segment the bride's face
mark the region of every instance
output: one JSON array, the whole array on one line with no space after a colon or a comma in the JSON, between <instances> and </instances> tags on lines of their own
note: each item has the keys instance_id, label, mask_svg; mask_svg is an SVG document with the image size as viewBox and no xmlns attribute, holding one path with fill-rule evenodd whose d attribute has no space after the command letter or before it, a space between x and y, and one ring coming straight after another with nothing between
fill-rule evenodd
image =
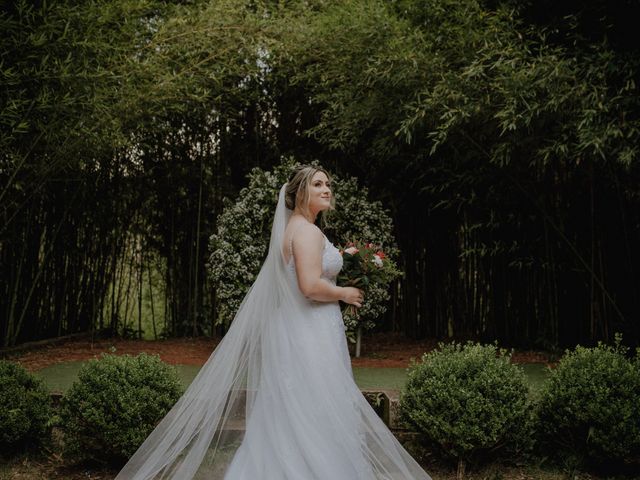
<instances>
[{"instance_id":1,"label":"bride's face","mask_svg":"<svg viewBox=\"0 0 640 480\"><path fill-rule=\"evenodd\" d=\"M318 171L314 175L309 186L309 210L316 213L331 208L331 183L326 174L322 171Z\"/></svg>"}]
</instances>

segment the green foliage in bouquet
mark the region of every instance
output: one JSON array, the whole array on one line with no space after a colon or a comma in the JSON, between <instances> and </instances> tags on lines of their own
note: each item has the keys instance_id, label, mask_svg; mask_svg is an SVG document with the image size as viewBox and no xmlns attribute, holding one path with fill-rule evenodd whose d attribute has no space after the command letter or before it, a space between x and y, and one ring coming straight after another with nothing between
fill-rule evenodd
<instances>
[{"instance_id":1,"label":"green foliage in bouquet","mask_svg":"<svg viewBox=\"0 0 640 480\"><path fill-rule=\"evenodd\" d=\"M272 218L276 206L279 189L288 179L289 174L298 163L295 159L289 157L282 160L281 164L268 172L255 167L248 176L249 184L240 193L235 203L225 198L225 207L218 219L217 232L210 237L209 245L210 257L207 265L209 276L216 289L217 305L217 323L227 325L231 323L246 293L256 277L267 253ZM391 218L380 202L369 200L367 188L358 186L355 178L344 179L333 175L333 191L337 208L326 217L326 225L320 225L330 239L337 243L345 243L348 239L361 238L383 247L388 259L396 258L398 251L394 238ZM375 326L374 321L384 313L389 299L388 284L371 283L363 307L358 311L364 329ZM355 329L356 321L345 314L345 323L348 329Z\"/></svg>"},{"instance_id":2,"label":"green foliage in bouquet","mask_svg":"<svg viewBox=\"0 0 640 480\"><path fill-rule=\"evenodd\" d=\"M587 461L591 463L612 463L619 464L640 462L640 356L633 359L628 358L628 349L621 345L621 337L616 335L616 344L611 346L600 343L594 348L577 347L572 351L567 352L544 386L537 412L539 430L540 446L546 453L561 456L564 460L569 459L577 466Z\"/></svg>"},{"instance_id":3,"label":"green foliage in bouquet","mask_svg":"<svg viewBox=\"0 0 640 480\"><path fill-rule=\"evenodd\" d=\"M157 424L177 401L182 393L182 387L176 370L155 356L142 353L135 357L129 356L104 355L85 364L80 371L77 379L64 397L61 406L61 425L64 432L65 453L79 460L90 460L117 465L125 462L137 449Z\"/></svg>"},{"instance_id":4,"label":"green foliage in bouquet","mask_svg":"<svg viewBox=\"0 0 640 480\"><path fill-rule=\"evenodd\" d=\"M6 453L22 447L37 444L45 440L50 430L50 420L52 416L49 393L44 386L42 381L28 372L20 365L7 361L0 361L0 449Z\"/></svg>"},{"instance_id":5,"label":"green foliage in bouquet","mask_svg":"<svg viewBox=\"0 0 640 480\"><path fill-rule=\"evenodd\" d=\"M341 251L343 258L343 267L338 278L341 284L353 286L360 288L367 288L373 283L380 283L387 284L402 274L394 262L389 259L381 248L370 243L365 244L359 241L349 243Z\"/></svg>"},{"instance_id":6,"label":"green foliage in bouquet","mask_svg":"<svg viewBox=\"0 0 640 480\"><path fill-rule=\"evenodd\" d=\"M409 368L407 383L400 400L401 417L409 424L424 434L428 442L450 458L455 459L463 465L467 462L487 458L490 454L503 453L520 453L531 448L532 415L525 375L521 368L511 363L508 353L494 345L470 344L440 344L439 349L423 355L421 363L413 363Z\"/></svg>"},{"instance_id":7,"label":"green foliage in bouquet","mask_svg":"<svg viewBox=\"0 0 640 480\"><path fill-rule=\"evenodd\" d=\"M352 286L362 289L365 293L365 300L363 305L366 305L370 291L376 287L385 290L391 282L403 274L381 248L371 243L364 243L360 241L348 242L345 247L340 249L343 259L343 266L338 278L338 284L342 286ZM360 319L360 310L348 305L343 314L346 325L357 324Z\"/></svg>"}]
</instances>

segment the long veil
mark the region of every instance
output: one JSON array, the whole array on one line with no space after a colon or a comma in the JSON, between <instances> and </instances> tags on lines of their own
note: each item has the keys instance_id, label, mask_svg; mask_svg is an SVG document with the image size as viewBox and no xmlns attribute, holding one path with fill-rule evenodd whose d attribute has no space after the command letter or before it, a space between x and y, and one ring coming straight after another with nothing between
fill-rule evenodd
<instances>
[{"instance_id":1,"label":"long veil","mask_svg":"<svg viewBox=\"0 0 640 480\"><path fill-rule=\"evenodd\" d=\"M178 402L161 421L118 474L116 480L168 479L189 480L290 479L313 480L427 480L431 479L400 444L364 398L353 380L338 306L326 304L314 309L290 280L282 250L285 227L292 212L285 207L285 184L281 188L273 221L267 257L255 281L244 298L228 331ZM335 308L333 317L313 314L325 308ZM340 322L341 334L327 326L330 319ZM248 464L255 470L248 474Z\"/></svg>"},{"instance_id":2,"label":"long veil","mask_svg":"<svg viewBox=\"0 0 640 480\"><path fill-rule=\"evenodd\" d=\"M299 300L286 280L284 261L281 248L286 225L291 213L285 206L285 183L280 190L272 227L267 257L256 279L243 300L228 331L182 396L130 459L117 476L115 480L159 479L170 478L184 480L193 478L199 469L207 470L206 479L221 479L233 455L244 437L245 421L250 415L260 383L263 357L264 326L284 304L290 309L299 308Z\"/></svg>"}]
</instances>

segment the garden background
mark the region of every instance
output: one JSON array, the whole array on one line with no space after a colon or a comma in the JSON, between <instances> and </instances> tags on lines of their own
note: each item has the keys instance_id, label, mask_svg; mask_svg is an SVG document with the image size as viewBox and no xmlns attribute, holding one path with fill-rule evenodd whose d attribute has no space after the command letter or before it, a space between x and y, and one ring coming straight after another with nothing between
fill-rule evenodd
<instances>
[{"instance_id":1,"label":"garden background","mask_svg":"<svg viewBox=\"0 0 640 480\"><path fill-rule=\"evenodd\" d=\"M0 113L0 271L0 342L5 346L94 329L171 336L210 332L216 317L216 296L205 271L208 238L214 233L224 197L235 198L253 166L269 169L288 154L303 162L314 158L336 173L355 176L391 212L405 277L394 287L392 305L380 328L404 332L411 337L472 337L516 346L561 347L611 338L619 330L630 343L638 343L640 306L639 207L637 52L633 34L636 2L485 2L452 0L412 1L268 2L126 0L86 2L12 2L2 7L2 107Z\"/></svg>"},{"instance_id":2,"label":"garden background","mask_svg":"<svg viewBox=\"0 0 640 480\"><path fill-rule=\"evenodd\" d=\"M392 219L402 277L392 284L387 311L375 328L376 339L391 333L415 343L467 339L559 355L564 348L613 341L617 331L632 348L640 344L640 203L638 59L636 25L640 10L636 1L395 0L219 1L97 0L89 2L16 0L0 8L0 345L6 355L33 342L81 334L93 341L114 337L156 339L182 337L221 337L227 326L219 323L220 297L208 266L211 239L225 206L237 199L253 168L271 172L287 157L301 162L318 161L341 178L355 177L372 201L380 201Z\"/></svg>"}]
</instances>

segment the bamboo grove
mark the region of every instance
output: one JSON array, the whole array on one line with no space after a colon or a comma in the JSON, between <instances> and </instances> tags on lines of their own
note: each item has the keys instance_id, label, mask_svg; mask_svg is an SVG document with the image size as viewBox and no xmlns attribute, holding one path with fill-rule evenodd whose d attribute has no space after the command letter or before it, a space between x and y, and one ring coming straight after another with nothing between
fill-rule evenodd
<instances>
[{"instance_id":1,"label":"bamboo grove","mask_svg":"<svg viewBox=\"0 0 640 480\"><path fill-rule=\"evenodd\" d=\"M214 231L224 198L234 198L252 167L271 168L283 154L318 160L339 174L357 176L392 213L405 276L393 288L393 304L380 329L400 331L414 337L496 339L505 345L552 348L609 339L619 331L631 345L640 339L640 207L638 59L631 20L640 12L633 2L530 2L476 0L216 1L103 0L10 2L0 12L0 272L0 346L82 332L158 336L215 334L216 296L206 277L207 239Z\"/></svg>"}]
</instances>

